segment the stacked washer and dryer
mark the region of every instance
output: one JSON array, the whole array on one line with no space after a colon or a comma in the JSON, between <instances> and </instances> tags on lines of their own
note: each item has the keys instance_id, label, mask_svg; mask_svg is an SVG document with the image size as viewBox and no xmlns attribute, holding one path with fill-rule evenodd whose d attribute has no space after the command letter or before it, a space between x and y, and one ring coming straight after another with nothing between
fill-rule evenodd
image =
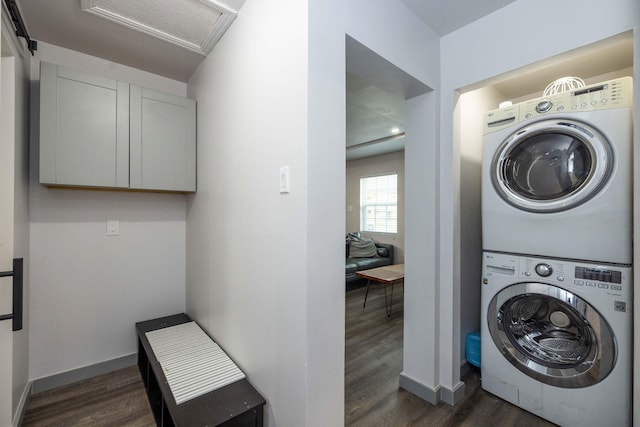
<instances>
[{"instance_id":1,"label":"stacked washer and dryer","mask_svg":"<svg viewBox=\"0 0 640 427\"><path fill-rule=\"evenodd\" d=\"M543 418L563 426L631 425L632 337L632 78L625 77L521 103L485 113L482 188L483 249L481 370L484 389Z\"/></svg>"}]
</instances>

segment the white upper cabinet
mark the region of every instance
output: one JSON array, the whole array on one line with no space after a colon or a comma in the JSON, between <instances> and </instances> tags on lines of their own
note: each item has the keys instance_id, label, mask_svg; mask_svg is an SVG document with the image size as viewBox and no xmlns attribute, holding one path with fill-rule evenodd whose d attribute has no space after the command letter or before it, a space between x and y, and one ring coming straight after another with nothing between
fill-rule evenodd
<instances>
[{"instance_id":1,"label":"white upper cabinet","mask_svg":"<svg viewBox=\"0 0 640 427\"><path fill-rule=\"evenodd\" d=\"M40 182L48 184L128 188L129 165L128 143L129 137L129 85L127 84L43 62L41 63L40 98Z\"/></svg>"},{"instance_id":2,"label":"white upper cabinet","mask_svg":"<svg viewBox=\"0 0 640 427\"><path fill-rule=\"evenodd\" d=\"M143 88L126 83L81 72L53 64L42 62L40 85L40 183L51 185L188 192L196 191L196 110L195 101Z\"/></svg>"},{"instance_id":3,"label":"white upper cabinet","mask_svg":"<svg viewBox=\"0 0 640 427\"><path fill-rule=\"evenodd\" d=\"M131 85L130 90L130 188L135 189L185 191L196 191L195 169L196 165L196 137L195 130L196 106L193 100L166 94L152 90Z\"/></svg>"}]
</instances>

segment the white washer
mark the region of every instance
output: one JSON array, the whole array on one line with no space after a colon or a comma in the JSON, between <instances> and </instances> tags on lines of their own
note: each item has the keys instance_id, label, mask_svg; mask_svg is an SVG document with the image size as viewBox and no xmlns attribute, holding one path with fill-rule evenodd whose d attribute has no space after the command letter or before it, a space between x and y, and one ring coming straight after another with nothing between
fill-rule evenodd
<instances>
[{"instance_id":1,"label":"white washer","mask_svg":"<svg viewBox=\"0 0 640 427\"><path fill-rule=\"evenodd\" d=\"M632 78L626 77L585 87L581 89L536 99L486 113L485 118L482 176L483 250L627 264L632 264Z\"/></svg>"},{"instance_id":2,"label":"white washer","mask_svg":"<svg viewBox=\"0 0 640 427\"><path fill-rule=\"evenodd\" d=\"M539 416L562 426L626 426L631 424L632 350L632 267L609 264L598 264L488 252L483 253L481 356L482 388L495 395Z\"/></svg>"}]
</instances>

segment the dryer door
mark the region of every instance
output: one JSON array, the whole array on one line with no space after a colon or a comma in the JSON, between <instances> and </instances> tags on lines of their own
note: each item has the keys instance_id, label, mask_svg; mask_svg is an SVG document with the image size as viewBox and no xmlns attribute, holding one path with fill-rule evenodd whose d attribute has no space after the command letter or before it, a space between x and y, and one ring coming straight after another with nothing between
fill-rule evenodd
<instances>
[{"instance_id":1,"label":"dryer door","mask_svg":"<svg viewBox=\"0 0 640 427\"><path fill-rule=\"evenodd\" d=\"M512 365L529 376L550 385L566 388L577 388L590 386L604 379L611 371L616 363L617 347L614 335L608 323L595 308L574 294L558 287L541 283L520 283L509 286L498 293L490 302L486 319L493 342Z\"/></svg>"},{"instance_id":2,"label":"dryer door","mask_svg":"<svg viewBox=\"0 0 640 427\"><path fill-rule=\"evenodd\" d=\"M600 132L586 124L574 120L548 119L533 123L518 130L505 140L498 150L493 160L491 170L494 187L504 200L516 207L530 212L555 212L570 209L585 202L598 193L610 177L613 167L613 159L611 145Z\"/></svg>"}]
</instances>

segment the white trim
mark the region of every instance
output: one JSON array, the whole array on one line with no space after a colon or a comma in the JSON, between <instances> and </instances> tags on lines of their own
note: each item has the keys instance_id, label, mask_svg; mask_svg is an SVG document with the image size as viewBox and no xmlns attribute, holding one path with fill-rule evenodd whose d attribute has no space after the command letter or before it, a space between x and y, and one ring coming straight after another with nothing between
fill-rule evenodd
<instances>
[{"instance_id":1,"label":"white trim","mask_svg":"<svg viewBox=\"0 0 640 427\"><path fill-rule=\"evenodd\" d=\"M426 401L434 405L438 404L441 400L441 393L442 389L440 385L432 388L409 376L405 373L401 371L399 378L399 386Z\"/></svg>"},{"instance_id":2,"label":"white trim","mask_svg":"<svg viewBox=\"0 0 640 427\"><path fill-rule=\"evenodd\" d=\"M403 372L401 372L399 378L399 386L404 389L434 405L438 404L441 401L451 406L454 406L463 399L465 392L465 383L460 381L451 389L438 385L434 388L426 385L409 376Z\"/></svg>"},{"instance_id":3,"label":"white trim","mask_svg":"<svg viewBox=\"0 0 640 427\"><path fill-rule=\"evenodd\" d=\"M450 406L454 406L461 401L464 396L465 392L465 383L460 381L451 389L447 387L440 387L441 397L442 401L450 405Z\"/></svg>"}]
</instances>

